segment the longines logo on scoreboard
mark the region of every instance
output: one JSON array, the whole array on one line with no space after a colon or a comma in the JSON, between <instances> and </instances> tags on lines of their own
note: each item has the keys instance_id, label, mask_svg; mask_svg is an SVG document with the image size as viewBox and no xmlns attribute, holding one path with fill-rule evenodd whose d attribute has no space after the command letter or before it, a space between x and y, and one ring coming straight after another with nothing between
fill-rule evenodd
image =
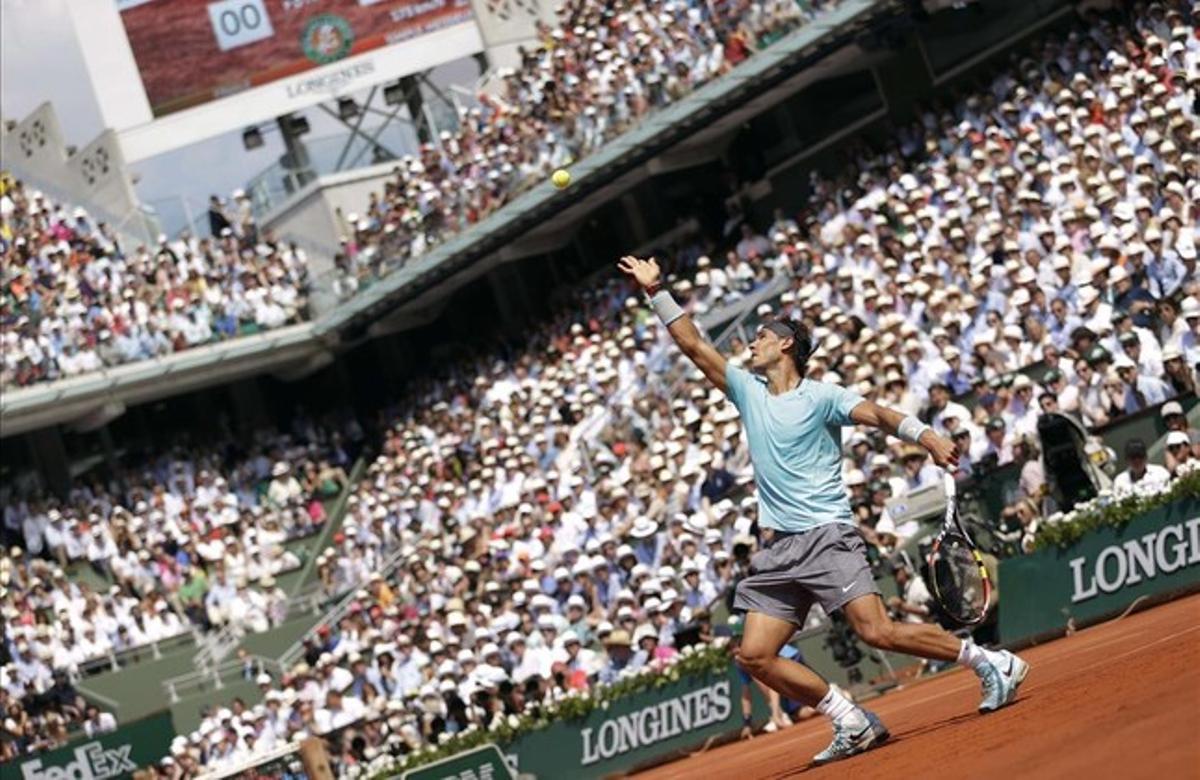
<instances>
[{"instance_id":1,"label":"longines logo on scoreboard","mask_svg":"<svg viewBox=\"0 0 1200 780\"><path fill-rule=\"evenodd\" d=\"M370 60L367 60L327 73L288 84L286 89L288 98L298 98L312 93L325 92L331 93L339 91L356 81L375 72L375 64Z\"/></svg>"}]
</instances>

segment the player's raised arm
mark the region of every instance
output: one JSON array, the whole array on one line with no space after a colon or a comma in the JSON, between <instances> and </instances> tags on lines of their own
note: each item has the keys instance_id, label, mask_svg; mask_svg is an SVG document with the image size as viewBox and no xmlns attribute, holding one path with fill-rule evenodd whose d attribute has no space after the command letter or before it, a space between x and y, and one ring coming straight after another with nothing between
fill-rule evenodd
<instances>
[{"instance_id":1,"label":"player's raised arm","mask_svg":"<svg viewBox=\"0 0 1200 780\"><path fill-rule=\"evenodd\" d=\"M631 256L624 256L618 263L620 269L634 279L648 296L655 311L666 326L673 339L683 352L721 392L726 392L726 359L715 347L705 340L690 317L665 289L661 289L661 274L657 261L652 258L645 260Z\"/></svg>"},{"instance_id":2,"label":"player's raised arm","mask_svg":"<svg viewBox=\"0 0 1200 780\"><path fill-rule=\"evenodd\" d=\"M912 416L908 416L870 401L862 401L851 410L850 417L855 423L880 429L903 440L920 445L929 452L936 465L946 468L957 466L958 448L952 441L936 434L929 426Z\"/></svg>"}]
</instances>

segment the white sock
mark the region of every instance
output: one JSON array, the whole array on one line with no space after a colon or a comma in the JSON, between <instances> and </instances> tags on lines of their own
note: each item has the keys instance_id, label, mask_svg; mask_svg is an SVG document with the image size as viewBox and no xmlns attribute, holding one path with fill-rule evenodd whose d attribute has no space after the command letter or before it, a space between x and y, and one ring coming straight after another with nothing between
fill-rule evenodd
<instances>
[{"instance_id":1,"label":"white sock","mask_svg":"<svg viewBox=\"0 0 1200 780\"><path fill-rule=\"evenodd\" d=\"M817 705L816 709L821 713L829 717L837 726L846 727L860 727L866 723L865 717L860 709L851 701L839 693L836 688L830 686L829 691Z\"/></svg>"},{"instance_id":2,"label":"white sock","mask_svg":"<svg viewBox=\"0 0 1200 780\"><path fill-rule=\"evenodd\" d=\"M957 659L959 663L973 670L977 673L981 672L984 666L990 663L995 664L998 659L997 654L980 647L969 639L964 639Z\"/></svg>"}]
</instances>

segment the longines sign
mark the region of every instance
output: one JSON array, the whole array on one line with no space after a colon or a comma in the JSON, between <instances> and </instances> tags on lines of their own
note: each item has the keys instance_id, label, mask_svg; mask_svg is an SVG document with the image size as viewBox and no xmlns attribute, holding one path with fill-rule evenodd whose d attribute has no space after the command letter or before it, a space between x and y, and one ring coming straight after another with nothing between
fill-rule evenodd
<instances>
[{"instance_id":1,"label":"longines sign","mask_svg":"<svg viewBox=\"0 0 1200 780\"><path fill-rule=\"evenodd\" d=\"M582 765L587 766L599 761L665 740L728 719L732 708L729 680L719 682L606 721L597 728L589 727L581 730L582 748Z\"/></svg>"},{"instance_id":2,"label":"longines sign","mask_svg":"<svg viewBox=\"0 0 1200 780\"><path fill-rule=\"evenodd\" d=\"M500 747L519 776L587 780L625 774L638 768L696 749L712 739L736 736L742 725L740 706L741 681L731 664L724 672L683 677L678 681L612 701L607 709L597 709L581 720L559 721ZM754 723L761 725L770 714L760 694L752 696Z\"/></svg>"},{"instance_id":3,"label":"longines sign","mask_svg":"<svg viewBox=\"0 0 1200 780\"><path fill-rule=\"evenodd\" d=\"M1071 621L1088 621L1124 611L1136 598L1200 586L1200 501L1183 500L1133 519L1124 529L1098 529L1067 549L1046 550L1002 561L998 583L1001 596L1000 623L1001 641L1012 642L1062 629Z\"/></svg>"},{"instance_id":4,"label":"longines sign","mask_svg":"<svg viewBox=\"0 0 1200 780\"><path fill-rule=\"evenodd\" d=\"M1073 578L1072 603L1083 602L1103 594L1112 594L1132 585L1153 580L1160 576L1169 575L1185 567L1200 564L1200 516L1187 521L1170 525L1124 542L1105 547L1094 557L1084 555L1071 559L1069 563Z\"/></svg>"}]
</instances>

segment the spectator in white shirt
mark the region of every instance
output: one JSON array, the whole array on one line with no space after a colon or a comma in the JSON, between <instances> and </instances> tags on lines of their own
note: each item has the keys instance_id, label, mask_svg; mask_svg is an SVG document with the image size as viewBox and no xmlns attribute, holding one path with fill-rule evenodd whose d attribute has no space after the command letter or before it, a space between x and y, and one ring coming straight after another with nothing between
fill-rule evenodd
<instances>
[{"instance_id":1,"label":"spectator in white shirt","mask_svg":"<svg viewBox=\"0 0 1200 780\"><path fill-rule=\"evenodd\" d=\"M1170 480L1170 473L1166 468L1149 462L1146 444L1142 439L1131 439L1125 447L1125 457L1129 468L1117 475L1113 484L1114 495L1123 496L1138 493L1148 493L1163 489Z\"/></svg>"}]
</instances>

